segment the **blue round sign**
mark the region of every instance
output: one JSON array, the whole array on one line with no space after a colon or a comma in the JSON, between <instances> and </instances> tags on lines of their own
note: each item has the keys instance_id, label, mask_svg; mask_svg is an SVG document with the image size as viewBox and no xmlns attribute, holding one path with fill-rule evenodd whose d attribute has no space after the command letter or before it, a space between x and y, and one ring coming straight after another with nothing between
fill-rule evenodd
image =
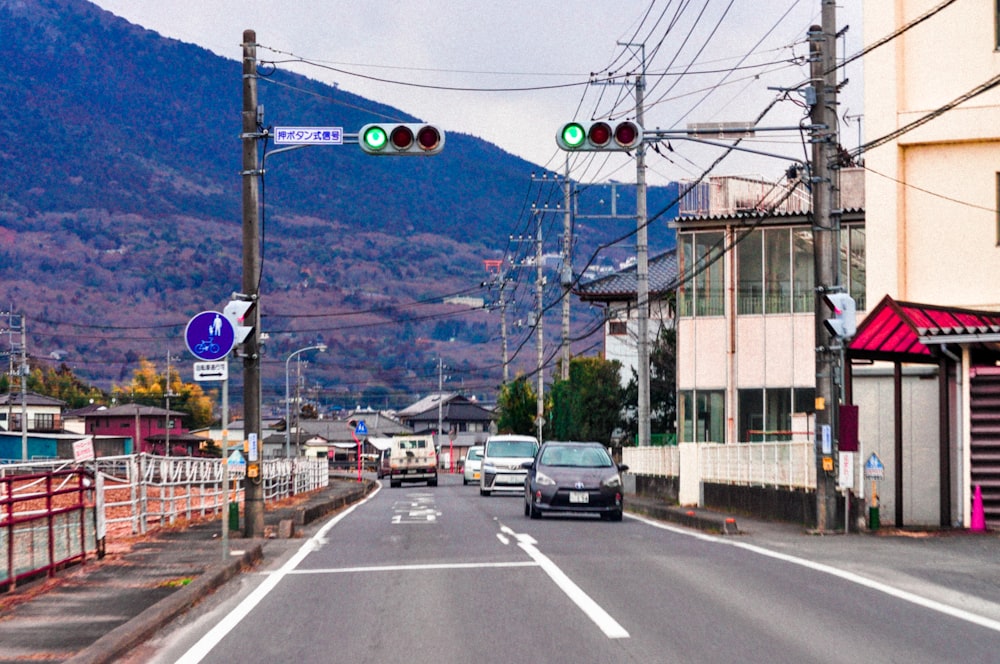
<instances>
[{"instance_id":1,"label":"blue round sign","mask_svg":"<svg viewBox=\"0 0 1000 664\"><path fill-rule=\"evenodd\" d=\"M214 361L224 358L231 350L235 341L235 335L232 323L221 313L214 311L204 311L194 316L187 325L185 331L185 340L188 348L193 355L202 361Z\"/></svg>"}]
</instances>

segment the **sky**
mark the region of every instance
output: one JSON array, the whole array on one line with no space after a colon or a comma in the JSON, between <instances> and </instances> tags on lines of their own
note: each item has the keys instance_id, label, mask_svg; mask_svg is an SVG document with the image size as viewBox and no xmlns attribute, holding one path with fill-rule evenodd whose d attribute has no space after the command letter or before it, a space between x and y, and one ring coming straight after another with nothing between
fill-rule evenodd
<instances>
[{"instance_id":1,"label":"sky","mask_svg":"<svg viewBox=\"0 0 1000 664\"><path fill-rule=\"evenodd\" d=\"M569 159L555 144L557 129L570 120L635 118L635 99L634 76L646 54L644 127L683 131L689 123L752 121L779 96L788 97L769 110L760 127L796 127L806 114L798 89L808 77L806 32L810 25L820 23L821 0L504 0L498 3L466 0L386 0L375 2L332 0L95 0L96 5L166 37L197 44L223 57L240 60L243 30L256 31L257 58L394 107L445 129L478 136L547 170L563 173L568 164L572 178L581 181L635 181L634 162L626 155L574 155ZM761 133L745 145L774 156L732 154L710 171L716 175L760 175L770 180L780 179L791 159L803 159L806 150L797 131ZM688 141L672 141L647 157L648 181L653 184L694 179L706 172L722 150ZM843 68L848 82L840 94L841 143L851 150L860 142L862 73L860 60ZM838 28L850 27L837 45L840 58L862 49L861 0L843 0L837 11ZM267 108L267 124L294 125L294 118L280 118L280 109ZM279 62L298 58L314 64ZM339 127L335 116L326 124Z\"/></svg>"}]
</instances>

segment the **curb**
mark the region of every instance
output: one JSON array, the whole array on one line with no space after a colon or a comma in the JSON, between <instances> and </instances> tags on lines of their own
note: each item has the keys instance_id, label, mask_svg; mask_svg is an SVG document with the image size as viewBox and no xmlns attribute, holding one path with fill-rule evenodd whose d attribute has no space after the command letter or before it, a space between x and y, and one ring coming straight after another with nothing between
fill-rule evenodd
<instances>
[{"instance_id":1,"label":"curb","mask_svg":"<svg viewBox=\"0 0 1000 664\"><path fill-rule=\"evenodd\" d=\"M735 518L705 513L678 507L638 502L634 501L626 501L626 510L660 520L679 524L691 528L713 533L725 535L737 535L741 533Z\"/></svg>"},{"instance_id":2,"label":"curb","mask_svg":"<svg viewBox=\"0 0 1000 664\"><path fill-rule=\"evenodd\" d=\"M247 548L243 555L226 563L220 563L209 568L190 584L182 588L145 610L134 618L112 630L65 662L75 664L105 664L113 662L150 638L153 634L175 618L195 605L204 597L220 587L243 570L253 566L263 558L263 545L259 542Z\"/></svg>"}]
</instances>

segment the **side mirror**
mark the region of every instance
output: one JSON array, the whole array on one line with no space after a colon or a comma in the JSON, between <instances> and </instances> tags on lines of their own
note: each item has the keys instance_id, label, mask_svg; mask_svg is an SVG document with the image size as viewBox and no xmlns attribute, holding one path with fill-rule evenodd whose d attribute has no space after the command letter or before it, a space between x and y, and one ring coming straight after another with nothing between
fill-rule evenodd
<instances>
[{"instance_id":1,"label":"side mirror","mask_svg":"<svg viewBox=\"0 0 1000 664\"><path fill-rule=\"evenodd\" d=\"M618 466L619 470L619 472L627 472L629 468L629 466L625 464L622 464Z\"/></svg>"},{"instance_id":2,"label":"side mirror","mask_svg":"<svg viewBox=\"0 0 1000 664\"><path fill-rule=\"evenodd\" d=\"M526 461L521 463L521 468L524 469L529 470L533 467L534 463L534 461Z\"/></svg>"}]
</instances>

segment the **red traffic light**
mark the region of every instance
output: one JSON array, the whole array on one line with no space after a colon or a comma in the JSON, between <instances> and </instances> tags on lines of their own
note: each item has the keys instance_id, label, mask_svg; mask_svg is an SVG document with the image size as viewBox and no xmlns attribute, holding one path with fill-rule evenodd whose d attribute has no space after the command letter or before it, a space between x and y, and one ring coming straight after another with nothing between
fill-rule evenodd
<instances>
[{"instance_id":1,"label":"red traffic light","mask_svg":"<svg viewBox=\"0 0 1000 664\"><path fill-rule=\"evenodd\" d=\"M412 146L414 139L413 133L411 129L405 125L399 125L392 129L390 133L390 139L392 146L399 150L404 150L408 149Z\"/></svg>"},{"instance_id":2,"label":"red traffic light","mask_svg":"<svg viewBox=\"0 0 1000 664\"><path fill-rule=\"evenodd\" d=\"M588 138L591 144L596 147L603 147L607 145L611 139L612 135L611 127L606 123L602 122L598 122L591 125L588 134Z\"/></svg>"}]
</instances>

